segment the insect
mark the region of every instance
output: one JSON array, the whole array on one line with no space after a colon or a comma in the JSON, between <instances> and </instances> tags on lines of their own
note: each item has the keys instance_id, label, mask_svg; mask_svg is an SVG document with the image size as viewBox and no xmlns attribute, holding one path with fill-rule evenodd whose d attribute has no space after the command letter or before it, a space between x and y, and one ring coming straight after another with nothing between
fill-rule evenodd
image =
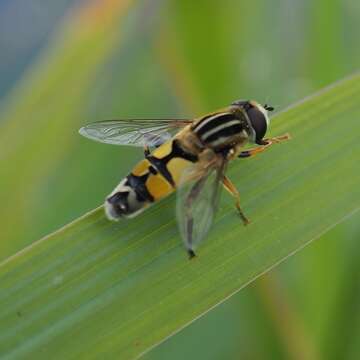
<instances>
[{"instance_id":1,"label":"insect","mask_svg":"<svg viewBox=\"0 0 360 360\"><path fill-rule=\"evenodd\" d=\"M290 138L289 134L267 139L263 139L269 126L268 112L274 109L269 105L261 105L255 101L238 100L225 108L195 119L130 119L102 121L93 123L79 129L81 135L97 141L110 144L139 146L144 148L144 157L120 183L106 199L104 207L107 217L111 220L135 217L150 205L177 190L176 214L180 231L190 258L195 257L195 249L208 232L218 206L220 191L222 185L234 198L237 211L244 224L250 223L240 206L239 191L225 174L229 162L237 158L248 158L266 150L270 146ZM246 150L242 149L248 143L253 143L259 146Z\"/></svg>"}]
</instances>

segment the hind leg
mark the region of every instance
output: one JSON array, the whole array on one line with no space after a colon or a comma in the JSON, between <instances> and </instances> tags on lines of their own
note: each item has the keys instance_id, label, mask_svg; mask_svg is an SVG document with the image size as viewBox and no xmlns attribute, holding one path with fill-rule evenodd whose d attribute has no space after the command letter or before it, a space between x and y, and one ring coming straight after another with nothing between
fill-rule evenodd
<instances>
[{"instance_id":1,"label":"hind leg","mask_svg":"<svg viewBox=\"0 0 360 360\"><path fill-rule=\"evenodd\" d=\"M245 226L246 225L250 223L250 221L245 215L240 206L240 195L238 191L235 186L228 177L224 176L223 179L223 185L225 188L235 199L236 200L235 205L242 220Z\"/></svg>"}]
</instances>

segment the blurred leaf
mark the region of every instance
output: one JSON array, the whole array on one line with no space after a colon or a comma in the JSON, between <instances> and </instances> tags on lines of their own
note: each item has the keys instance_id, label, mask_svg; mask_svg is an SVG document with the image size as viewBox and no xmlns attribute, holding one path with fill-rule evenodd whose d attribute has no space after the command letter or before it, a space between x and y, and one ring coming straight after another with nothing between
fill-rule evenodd
<instances>
[{"instance_id":1,"label":"blurred leaf","mask_svg":"<svg viewBox=\"0 0 360 360\"><path fill-rule=\"evenodd\" d=\"M208 240L199 250L199 257L189 263L179 238L173 215L173 201L171 197L154 206L136 219L116 224L106 221L101 208L97 209L13 256L0 265L0 354L15 357L63 358L69 354L86 358L118 356L132 358L139 356L224 300L269 269L359 210L360 200L360 169L355 166L360 154L358 139L359 124L360 75L356 75L334 85L275 116L272 121L273 134L291 133L294 139L286 144L276 146L254 160L237 160L228 173L241 190L243 207L253 223L246 228L240 222L230 199L226 198Z\"/></svg>"},{"instance_id":2,"label":"blurred leaf","mask_svg":"<svg viewBox=\"0 0 360 360\"><path fill-rule=\"evenodd\" d=\"M2 204L0 211L2 222L0 248L0 259L22 248L36 238L49 232L49 228L42 233L33 219L39 219L45 227L49 224L44 218L54 218L58 217L56 209L42 213L45 203L53 204L56 191L52 187L52 178L64 176L60 165L65 161L69 164L74 156L72 148L78 140L77 130L84 121L87 95L96 85L97 72L108 59L115 46L120 47L118 30L119 22L128 12L130 0L92 0L78 7L67 16L59 31L53 37L48 48L9 95L2 108L0 128L0 142L1 146L0 159L0 196ZM67 222L74 217L67 215ZM68 189L73 190L71 184Z\"/></svg>"}]
</instances>

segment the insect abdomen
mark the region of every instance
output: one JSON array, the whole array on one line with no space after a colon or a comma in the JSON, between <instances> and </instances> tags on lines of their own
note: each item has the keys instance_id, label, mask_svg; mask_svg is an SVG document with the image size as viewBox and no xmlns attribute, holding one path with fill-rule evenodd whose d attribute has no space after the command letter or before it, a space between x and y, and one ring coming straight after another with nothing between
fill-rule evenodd
<instances>
[{"instance_id":1,"label":"insect abdomen","mask_svg":"<svg viewBox=\"0 0 360 360\"><path fill-rule=\"evenodd\" d=\"M171 194L179 184L183 171L197 160L197 156L188 153L184 151L176 139L163 144L150 155L136 165L131 173L123 180L119 184L106 200L105 205L106 213L109 218L113 220L117 220L121 217L134 217L152 203Z\"/></svg>"},{"instance_id":2,"label":"insect abdomen","mask_svg":"<svg viewBox=\"0 0 360 360\"><path fill-rule=\"evenodd\" d=\"M132 217L139 213L150 203L154 201L153 197L148 191L146 187L146 181L149 176L149 172L141 176L136 176L131 173L124 179L120 183L108 197L105 202L105 209L108 219L117 220L122 217Z\"/></svg>"}]
</instances>

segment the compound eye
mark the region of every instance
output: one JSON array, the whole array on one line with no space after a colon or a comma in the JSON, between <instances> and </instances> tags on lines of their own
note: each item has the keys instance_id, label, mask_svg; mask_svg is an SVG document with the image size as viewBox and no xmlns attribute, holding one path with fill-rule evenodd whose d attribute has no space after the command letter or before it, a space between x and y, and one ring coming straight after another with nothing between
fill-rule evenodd
<instances>
[{"instance_id":1,"label":"compound eye","mask_svg":"<svg viewBox=\"0 0 360 360\"><path fill-rule=\"evenodd\" d=\"M255 141L257 144L261 144L262 140L266 133L267 129L267 122L265 116L262 111L261 111L256 107L251 107L247 112L252 126L255 132L256 136Z\"/></svg>"}]
</instances>

